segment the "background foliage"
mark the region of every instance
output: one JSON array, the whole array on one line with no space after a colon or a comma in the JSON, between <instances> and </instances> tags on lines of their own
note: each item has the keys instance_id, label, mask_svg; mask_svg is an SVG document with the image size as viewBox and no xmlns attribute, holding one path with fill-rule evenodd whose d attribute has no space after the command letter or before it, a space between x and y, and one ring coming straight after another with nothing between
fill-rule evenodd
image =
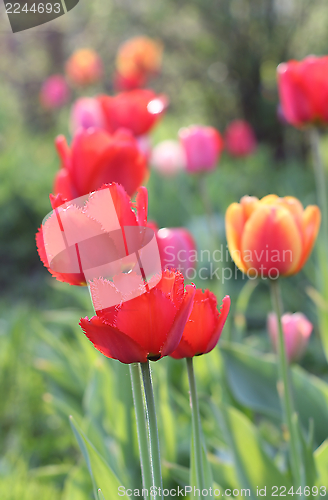
<instances>
[{"instance_id":1,"label":"background foliage","mask_svg":"<svg viewBox=\"0 0 328 500\"><path fill-rule=\"evenodd\" d=\"M225 154L208 184L215 210L218 230L224 243L224 212L228 205L245 194L261 197L270 192L299 197L305 205L316 201L306 135L282 124L277 117L276 66L283 60L328 52L328 7L325 0L160 0L150 3L145 0L81 1L75 9L48 25L12 35L1 4L0 35L0 315L0 491L2 500L31 500L35 498L73 500L92 499L92 485L67 416L73 415L72 426L90 439L107 463L103 463L88 441L84 441L94 470L108 470L99 480L106 499L112 498L116 477L125 484L141 484L128 372L125 366L99 356L77 326L79 318L93 312L87 292L54 282L39 262L33 236L50 208L48 197L59 162L52 141L59 132L69 137L68 108L52 114L43 111L37 98L42 81L52 73L62 72L66 58L78 47L92 47L101 54L106 68L105 89L112 93L111 78L118 44L134 35L143 34L163 40L165 48L163 72L154 82L154 88L169 95L171 106L153 135L153 143L175 137L179 128L194 123L211 124L223 132L230 119L242 117L251 122L261 143L255 156L244 160L233 160ZM290 483L283 475L285 454L275 382L275 367L264 323L270 307L268 289L263 283L255 288L248 303L241 273L219 288L216 279L196 283L232 296L233 309L219 349L195 362L205 437L208 445L214 480L224 488ZM183 363L167 359L153 365L160 420L162 454L165 459L165 485L188 484L190 421L187 378ZM315 423L314 444L319 484L327 484L328 445L324 442L328 434L328 373L316 328L302 366L294 369L297 407L303 427L308 433L310 416ZM195 179L182 174L174 181L160 178L154 171L149 181L150 215L161 226L188 226L202 249L214 244L207 231ZM300 275L282 283L286 310L303 311L316 324L316 311L306 292L312 284L315 256ZM234 463L237 446L249 452ZM212 407L224 403L224 408L219 415ZM328 142L323 151L328 160Z\"/></svg>"}]
</instances>

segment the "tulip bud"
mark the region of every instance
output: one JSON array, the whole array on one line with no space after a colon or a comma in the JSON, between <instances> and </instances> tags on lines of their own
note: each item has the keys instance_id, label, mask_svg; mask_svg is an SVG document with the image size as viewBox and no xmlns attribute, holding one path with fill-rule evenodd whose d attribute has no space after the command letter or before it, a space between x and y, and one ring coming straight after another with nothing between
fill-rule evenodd
<instances>
[{"instance_id":1,"label":"tulip bud","mask_svg":"<svg viewBox=\"0 0 328 500\"><path fill-rule=\"evenodd\" d=\"M328 56L319 57L309 56L301 61L292 60L288 62L280 64L277 69L278 84L280 99L284 116L289 123L297 127L299 127L310 124L328 124L328 109L327 105L328 99Z\"/></svg>"},{"instance_id":2,"label":"tulip bud","mask_svg":"<svg viewBox=\"0 0 328 500\"><path fill-rule=\"evenodd\" d=\"M250 124L243 120L233 120L228 126L226 130L225 137L225 143L227 151L233 156L238 157L245 157L252 154L255 150L257 145L255 135L253 130Z\"/></svg>"},{"instance_id":3,"label":"tulip bud","mask_svg":"<svg viewBox=\"0 0 328 500\"><path fill-rule=\"evenodd\" d=\"M53 109L61 107L68 101L69 97L69 90L68 86L64 77L60 75L53 75L46 79L43 84L40 93L40 101L44 108L49 109Z\"/></svg>"},{"instance_id":4,"label":"tulip bud","mask_svg":"<svg viewBox=\"0 0 328 500\"><path fill-rule=\"evenodd\" d=\"M66 63L66 74L75 86L86 86L91 85L99 81L103 74L103 67L102 62L98 54L93 49L80 49L73 53L73 54Z\"/></svg>"},{"instance_id":5,"label":"tulip bud","mask_svg":"<svg viewBox=\"0 0 328 500\"><path fill-rule=\"evenodd\" d=\"M217 130L212 127L198 126L194 125L180 130L179 133L181 144L184 149L186 156L186 169L190 172L197 172L213 170L217 164L223 147L223 139Z\"/></svg>"},{"instance_id":6,"label":"tulip bud","mask_svg":"<svg viewBox=\"0 0 328 500\"><path fill-rule=\"evenodd\" d=\"M281 318L286 351L287 357L289 362L296 361L302 357L308 344L313 327L312 323L308 320L304 314L300 313L286 313ZM278 352L278 323L276 313L271 313L268 315L267 326L274 351Z\"/></svg>"},{"instance_id":7,"label":"tulip bud","mask_svg":"<svg viewBox=\"0 0 328 500\"><path fill-rule=\"evenodd\" d=\"M105 123L101 107L97 99L93 98L84 97L76 100L71 109L70 120L70 129L73 135L79 128L87 129L92 127L95 128L104 128Z\"/></svg>"},{"instance_id":8,"label":"tulip bud","mask_svg":"<svg viewBox=\"0 0 328 500\"><path fill-rule=\"evenodd\" d=\"M153 149L151 159L151 163L154 169L158 171L161 175L169 177L173 176L183 169L185 167L186 161L185 154L184 150L179 142L172 140L165 140L156 145Z\"/></svg>"},{"instance_id":9,"label":"tulip bud","mask_svg":"<svg viewBox=\"0 0 328 500\"><path fill-rule=\"evenodd\" d=\"M196 267L197 258L195 258L196 250L196 246L193 238L190 232L184 228L162 228L156 233L160 256L163 269L177 269L188 279L188 272L191 268L192 272Z\"/></svg>"}]
</instances>

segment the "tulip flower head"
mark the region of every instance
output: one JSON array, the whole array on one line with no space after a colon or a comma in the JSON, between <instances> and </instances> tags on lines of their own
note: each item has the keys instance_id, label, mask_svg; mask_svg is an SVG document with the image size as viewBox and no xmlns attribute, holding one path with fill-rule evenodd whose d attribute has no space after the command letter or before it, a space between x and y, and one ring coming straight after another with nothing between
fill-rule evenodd
<instances>
[{"instance_id":1,"label":"tulip flower head","mask_svg":"<svg viewBox=\"0 0 328 500\"><path fill-rule=\"evenodd\" d=\"M313 328L312 324L303 313L286 313L281 317L283 333L288 361L290 362L299 360L303 356L309 341ZM276 313L270 313L268 316L267 326L273 347L275 352L278 352L278 323Z\"/></svg>"},{"instance_id":2,"label":"tulip flower head","mask_svg":"<svg viewBox=\"0 0 328 500\"><path fill-rule=\"evenodd\" d=\"M65 203L60 196L52 198L53 210L44 221L36 237L39 255L44 265L56 279L74 285L84 285L98 278L109 279L123 272L127 273L128 279L132 283L130 292L138 290L139 284L136 290L133 284L135 280L128 273L134 272L146 282L146 275L149 282L148 289L155 286L161 275L161 263L155 235L153 231L147 227L147 192L145 188L140 188L136 200L136 206L132 203L122 186L112 183L87 196L75 199ZM116 304L114 298L109 298L108 307ZM156 282L155 276L160 276Z\"/></svg>"},{"instance_id":3,"label":"tulip flower head","mask_svg":"<svg viewBox=\"0 0 328 500\"><path fill-rule=\"evenodd\" d=\"M85 334L94 345L94 347L107 357L117 359L123 363L145 362L149 360L155 361L173 352L179 344L183 331L190 314L195 293L194 285L184 286L183 276L179 272L165 270L160 281L150 290L134 298L120 302L116 307L103 307L103 299L107 305L108 298L114 295L124 298L124 280L114 278L114 284L106 280L100 279L93 282L90 287L97 314L90 319L86 318L81 318L80 325ZM143 285L140 280L139 286Z\"/></svg>"},{"instance_id":4,"label":"tulip flower head","mask_svg":"<svg viewBox=\"0 0 328 500\"><path fill-rule=\"evenodd\" d=\"M163 47L161 43L144 36L140 36L128 40L120 46L117 55L116 64L119 75L126 79L137 81L141 79L145 81L151 76L159 72L162 60Z\"/></svg>"},{"instance_id":5,"label":"tulip flower head","mask_svg":"<svg viewBox=\"0 0 328 500\"><path fill-rule=\"evenodd\" d=\"M279 64L277 70L279 94L284 116L289 123L297 127L313 124L324 125L328 123L328 56L321 57L309 56L301 61L292 60L288 62Z\"/></svg>"},{"instance_id":6,"label":"tulip flower head","mask_svg":"<svg viewBox=\"0 0 328 500\"><path fill-rule=\"evenodd\" d=\"M230 307L230 297L225 295L219 312L217 309L217 300L214 294L208 290L203 291L197 288L191 313L184 330L179 345L170 356L177 359L186 358L190 358L194 356L204 354L209 352L217 345L228 315Z\"/></svg>"},{"instance_id":7,"label":"tulip flower head","mask_svg":"<svg viewBox=\"0 0 328 500\"><path fill-rule=\"evenodd\" d=\"M162 175L166 177L170 177L176 175L180 171L184 169L186 164L186 159L184 150L181 145L178 141L170 140L165 140L156 145L153 149L150 162L151 162L152 167Z\"/></svg>"},{"instance_id":8,"label":"tulip flower head","mask_svg":"<svg viewBox=\"0 0 328 500\"><path fill-rule=\"evenodd\" d=\"M96 98L83 97L76 100L72 107L70 115L70 129L73 135L80 128L86 129L91 128L104 128L105 124L101 106Z\"/></svg>"},{"instance_id":9,"label":"tulip flower head","mask_svg":"<svg viewBox=\"0 0 328 500\"><path fill-rule=\"evenodd\" d=\"M104 184L114 182L120 183L131 197L143 182L147 174L147 166L145 157L140 151L137 141L128 130L119 130L111 136L106 130L90 129L86 130L80 129L74 136L71 147L68 146L64 136L59 136L56 140L56 145L61 161L61 169L56 176L54 186L55 195L60 193L67 201L87 194L98 189Z\"/></svg>"},{"instance_id":10,"label":"tulip flower head","mask_svg":"<svg viewBox=\"0 0 328 500\"><path fill-rule=\"evenodd\" d=\"M188 276L188 271L193 271L196 267L196 261L195 257L196 253L196 245L192 235L186 228L163 228L155 232L156 236L163 269L176 269L180 271L186 279Z\"/></svg>"},{"instance_id":11,"label":"tulip flower head","mask_svg":"<svg viewBox=\"0 0 328 500\"><path fill-rule=\"evenodd\" d=\"M91 49L81 49L76 51L75 51L66 63L66 74L72 83L77 86L83 86L83 87L95 84L103 77L103 67L102 62L97 52Z\"/></svg>"},{"instance_id":12,"label":"tulip flower head","mask_svg":"<svg viewBox=\"0 0 328 500\"><path fill-rule=\"evenodd\" d=\"M256 197L244 196L239 203L234 203L229 206L226 213L226 233L229 250L232 258L237 266L250 277L267 277L275 279L279 276L287 276L299 272L306 262L313 248L319 230L321 215L318 206L309 206L304 210L300 201L293 197L280 198L275 195L268 195L260 200Z\"/></svg>"},{"instance_id":13,"label":"tulip flower head","mask_svg":"<svg viewBox=\"0 0 328 500\"><path fill-rule=\"evenodd\" d=\"M46 79L42 86L40 93L40 101L43 107L47 109L53 109L62 107L68 101L70 93L67 83L65 79L62 75L53 75Z\"/></svg>"},{"instance_id":14,"label":"tulip flower head","mask_svg":"<svg viewBox=\"0 0 328 500\"><path fill-rule=\"evenodd\" d=\"M232 156L237 157L245 157L251 155L255 150L257 145L255 135L253 130L250 124L243 120L233 120L228 126L225 133L225 145L227 150Z\"/></svg>"},{"instance_id":15,"label":"tulip flower head","mask_svg":"<svg viewBox=\"0 0 328 500\"><path fill-rule=\"evenodd\" d=\"M187 128L184 128L179 131L179 137L186 156L186 167L187 171L192 173L213 170L216 166L221 154L223 147L223 140L216 128L194 125Z\"/></svg>"},{"instance_id":16,"label":"tulip flower head","mask_svg":"<svg viewBox=\"0 0 328 500\"><path fill-rule=\"evenodd\" d=\"M106 128L110 133L114 133L118 128L125 128L129 130L136 136L144 135L152 129L164 112L168 104L167 99L164 95L157 95L152 90L146 89L137 89L120 93L115 96L108 96L104 95L97 97L102 108L105 120L105 124Z\"/></svg>"}]
</instances>

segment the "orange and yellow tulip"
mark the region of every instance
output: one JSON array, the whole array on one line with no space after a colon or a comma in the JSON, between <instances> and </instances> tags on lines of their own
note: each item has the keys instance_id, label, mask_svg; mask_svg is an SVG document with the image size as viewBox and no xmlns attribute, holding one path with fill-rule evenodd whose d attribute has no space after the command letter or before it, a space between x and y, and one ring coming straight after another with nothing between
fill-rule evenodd
<instances>
[{"instance_id":1,"label":"orange and yellow tulip","mask_svg":"<svg viewBox=\"0 0 328 500\"><path fill-rule=\"evenodd\" d=\"M321 217L320 209L316 206L308 206L305 210L299 200L293 197L280 198L276 195L268 195L260 200L256 197L244 196L239 203L234 203L229 206L226 213L226 231L228 246L231 256L235 263L242 271L250 276L257 276L273 278L292 275L300 271L306 262L313 248L319 230Z\"/></svg>"}]
</instances>

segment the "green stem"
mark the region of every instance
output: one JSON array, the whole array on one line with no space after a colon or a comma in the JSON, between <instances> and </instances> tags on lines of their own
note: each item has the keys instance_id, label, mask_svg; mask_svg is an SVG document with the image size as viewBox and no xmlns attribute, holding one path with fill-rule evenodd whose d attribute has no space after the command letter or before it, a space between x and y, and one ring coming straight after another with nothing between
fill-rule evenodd
<instances>
[{"instance_id":1,"label":"green stem","mask_svg":"<svg viewBox=\"0 0 328 500\"><path fill-rule=\"evenodd\" d=\"M206 182L207 181L207 177L205 173L201 173L198 178L198 183L200 196L206 216L208 228L211 237L214 241L215 247L219 248L219 240L217 228L214 219L214 210L210 198Z\"/></svg>"},{"instance_id":2,"label":"green stem","mask_svg":"<svg viewBox=\"0 0 328 500\"><path fill-rule=\"evenodd\" d=\"M328 208L327 201L326 182L326 178L324 169L323 162L320 150L320 137L318 129L314 127L310 129L310 139L312 151L314 169L316 188L318 203L321 210L322 216L322 234L325 248L328 248Z\"/></svg>"},{"instance_id":3,"label":"green stem","mask_svg":"<svg viewBox=\"0 0 328 500\"><path fill-rule=\"evenodd\" d=\"M279 386L278 384L278 390L284 413L284 418L289 432L291 468L295 487L303 486L302 482L302 471L301 450L299 440L297 425L297 421L294 417L295 414L291 386L291 380L285 345L281 317L283 311L278 280L272 280L271 283L272 301L273 307L277 317L279 338L278 347Z\"/></svg>"},{"instance_id":4,"label":"green stem","mask_svg":"<svg viewBox=\"0 0 328 500\"><path fill-rule=\"evenodd\" d=\"M150 491L150 487L152 486L152 478L150 462L149 449L144 401L142 387L142 382L140 368L137 362L129 365L132 389L136 418L139 448L141 466L142 476L142 482L144 490Z\"/></svg>"},{"instance_id":5,"label":"green stem","mask_svg":"<svg viewBox=\"0 0 328 500\"><path fill-rule=\"evenodd\" d=\"M198 401L196 388L196 384L193 366L193 358L186 358L190 391L190 397L192 416L193 441L195 456L197 487L201 493L205 487L204 472L203 468L202 451L201 426ZM200 497L202 500L202 493Z\"/></svg>"},{"instance_id":6,"label":"green stem","mask_svg":"<svg viewBox=\"0 0 328 500\"><path fill-rule=\"evenodd\" d=\"M145 363L141 363L141 370L143 378L146 401L147 415L149 435L150 451L150 458L152 473L152 483L158 493L160 487L161 493L157 498L163 498L163 491L161 467L159 440L157 424L155 405L149 361Z\"/></svg>"}]
</instances>

